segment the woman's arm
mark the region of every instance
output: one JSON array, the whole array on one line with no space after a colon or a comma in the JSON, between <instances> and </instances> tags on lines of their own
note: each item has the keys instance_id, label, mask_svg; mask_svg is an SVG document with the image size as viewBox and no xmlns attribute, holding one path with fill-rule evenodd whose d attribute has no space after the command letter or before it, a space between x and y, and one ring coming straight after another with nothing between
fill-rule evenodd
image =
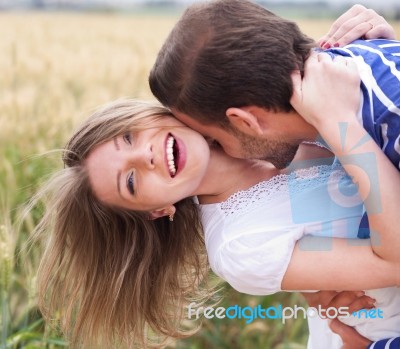
<instances>
[{"instance_id":1,"label":"woman's arm","mask_svg":"<svg viewBox=\"0 0 400 349\"><path fill-rule=\"evenodd\" d=\"M287 269L282 281L281 288L286 291L301 290L350 290L370 289L400 285L400 264L384 260L372 252L369 239L347 239L306 236L297 242Z\"/></svg>"},{"instance_id":2,"label":"woman's arm","mask_svg":"<svg viewBox=\"0 0 400 349\"><path fill-rule=\"evenodd\" d=\"M335 45L342 46L346 45L353 41L362 37L369 39L385 38L386 39L395 39L395 32L392 26L381 16L377 14L374 10L365 8L364 6L357 4L352 7L337 19L332 25L328 33L318 40L319 45L324 48L329 48L335 46Z\"/></svg>"},{"instance_id":3,"label":"woman's arm","mask_svg":"<svg viewBox=\"0 0 400 349\"><path fill-rule=\"evenodd\" d=\"M341 162L346 171L353 177L353 181L358 185L360 194L364 201L368 215L371 233L373 251L382 258L388 260L400 262L400 236L398 226L398 207L400 207L400 173L393 165L374 141L368 134L356 118L356 113L359 107L360 92L359 88L360 80L357 68L354 62L337 56L334 61L327 54L318 54L310 57L307 61L303 80L297 75L293 75L294 87L294 93L291 101L293 106L309 123L315 127Z\"/></svg>"}]
</instances>

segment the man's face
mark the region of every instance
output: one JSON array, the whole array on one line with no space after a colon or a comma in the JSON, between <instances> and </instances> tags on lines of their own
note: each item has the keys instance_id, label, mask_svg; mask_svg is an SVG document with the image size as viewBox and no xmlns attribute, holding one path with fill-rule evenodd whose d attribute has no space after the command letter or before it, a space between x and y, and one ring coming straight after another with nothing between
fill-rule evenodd
<instances>
[{"instance_id":1,"label":"man's face","mask_svg":"<svg viewBox=\"0 0 400 349\"><path fill-rule=\"evenodd\" d=\"M238 158L248 158L265 160L271 162L276 168L281 169L287 167L293 159L299 146L298 144L290 144L286 142L262 137L257 138L246 134L234 128L225 129L218 125L205 125L189 116L174 109L172 109L174 115L183 123L205 136L217 141L228 155Z\"/></svg>"}]
</instances>

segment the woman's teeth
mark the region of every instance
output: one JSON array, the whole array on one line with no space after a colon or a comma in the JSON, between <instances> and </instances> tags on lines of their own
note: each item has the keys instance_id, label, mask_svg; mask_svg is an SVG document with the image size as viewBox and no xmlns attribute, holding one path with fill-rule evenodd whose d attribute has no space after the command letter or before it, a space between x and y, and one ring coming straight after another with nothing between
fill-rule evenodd
<instances>
[{"instance_id":1,"label":"woman's teeth","mask_svg":"<svg viewBox=\"0 0 400 349\"><path fill-rule=\"evenodd\" d=\"M170 174L173 176L176 174L176 169L174 156L173 152L173 148L175 140L174 139L172 136L169 136L167 140L167 148L166 150L167 154L168 166Z\"/></svg>"}]
</instances>

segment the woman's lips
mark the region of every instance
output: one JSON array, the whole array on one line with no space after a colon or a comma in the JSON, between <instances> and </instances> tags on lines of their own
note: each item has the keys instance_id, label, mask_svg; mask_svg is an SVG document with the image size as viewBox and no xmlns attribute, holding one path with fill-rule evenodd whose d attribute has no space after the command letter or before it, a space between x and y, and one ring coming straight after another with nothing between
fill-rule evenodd
<instances>
[{"instance_id":1,"label":"woman's lips","mask_svg":"<svg viewBox=\"0 0 400 349\"><path fill-rule=\"evenodd\" d=\"M187 150L185 145L183 141L180 139L176 137L174 137L176 142L175 145L177 152L176 163L177 167L177 171L175 176L179 174L184 168L186 164L187 156Z\"/></svg>"},{"instance_id":2,"label":"woman's lips","mask_svg":"<svg viewBox=\"0 0 400 349\"><path fill-rule=\"evenodd\" d=\"M167 168L169 175L173 178L182 171L186 163L186 149L185 145L181 140L170 133L168 133L165 142L165 159Z\"/></svg>"}]
</instances>

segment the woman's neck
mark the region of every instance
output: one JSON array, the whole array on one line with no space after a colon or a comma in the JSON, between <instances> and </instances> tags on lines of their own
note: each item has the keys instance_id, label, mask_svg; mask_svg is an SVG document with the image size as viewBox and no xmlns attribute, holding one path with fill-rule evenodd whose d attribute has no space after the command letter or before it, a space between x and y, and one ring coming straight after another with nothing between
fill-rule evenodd
<instances>
[{"instance_id":1,"label":"woman's neck","mask_svg":"<svg viewBox=\"0 0 400 349\"><path fill-rule=\"evenodd\" d=\"M281 173L286 173L290 169L278 170L271 164L265 161L233 158L229 156L220 148L211 148L209 165L203 180L194 195L199 196L199 200L202 204L221 202L225 200L235 192L246 189L262 181L270 178ZM318 164L318 159L321 160L333 156L329 150L313 145L305 144L301 144L294 160L306 165L308 160L312 159L316 160L315 164Z\"/></svg>"},{"instance_id":2,"label":"woman's neck","mask_svg":"<svg viewBox=\"0 0 400 349\"><path fill-rule=\"evenodd\" d=\"M241 159L233 158L229 156L221 149L211 149L209 165L203 180L195 193L199 197L199 201L204 204L220 202L225 200L237 191L246 189L254 185L263 180L268 179L280 173L273 165L265 161Z\"/></svg>"}]
</instances>

